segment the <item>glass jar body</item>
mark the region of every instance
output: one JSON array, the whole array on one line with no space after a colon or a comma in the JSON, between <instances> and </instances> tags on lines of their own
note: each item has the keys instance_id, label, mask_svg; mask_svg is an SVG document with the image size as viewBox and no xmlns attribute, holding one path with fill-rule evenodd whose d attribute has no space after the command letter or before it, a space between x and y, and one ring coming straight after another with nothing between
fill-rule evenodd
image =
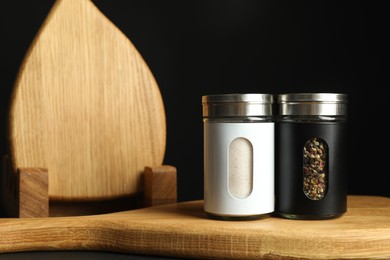
<instances>
[{"instance_id":1,"label":"glass jar body","mask_svg":"<svg viewBox=\"0 0 390 260\"><path fill-rule=\"evenodd\" d=\"M214 218L231 220L254 219L267 216L274 211L274 123L269 115L265 117L238 117L204 118L204 211Z\"/></svg>"},{"instance_id":2,"label":"glass jar body","mask_svg":"<svg viewBox=\"0 0 390 260\"><path fill-rule=\"evenodd\" d=\"M288 116L278 117L276 128L276 158L277 162L276 169L276 212L284 217L295 219L326 219L340 216L346 212L347 206L347 149L347 128L345 116L318 116L314 115L306 116Z\"/></svg>"}]
</instances>

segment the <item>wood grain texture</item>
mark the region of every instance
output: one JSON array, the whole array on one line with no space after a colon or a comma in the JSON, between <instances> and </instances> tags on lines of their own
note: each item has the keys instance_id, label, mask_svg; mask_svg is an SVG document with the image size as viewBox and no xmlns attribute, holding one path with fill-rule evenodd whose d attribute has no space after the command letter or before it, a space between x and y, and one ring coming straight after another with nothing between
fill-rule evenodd
<instances>
[{"instance_id":1,"label":"wood grain texture","mask_svg":"<svg viewBox=\"0 0 390 260\"><path fill-rule=\"evenodd\" d=\"M9 118L9 133L12 164L14 170L21 167L43 167L49 169L49 197L54 200L73 201L120 198L139 192L141 174L146 165L161 165L164 157L166 136L165 114L162 100L158 86L149 68L128 38L122 33L88 0L57 0L27 54L21 68L14 88Z\"/></svg>"},{"instance_id":2,"label":"wood grain texture","mask_svg":"<svg viewBox=\"0 0 390 260\"><path fill-rule=\"evenodd\" d=\"M295 259L348 259L390 258L390 198L350 196L348 200L349 207L347 213L339 219L314 221L292 220L271 217L264 219L248 221L226 221L209 219L203 211L203 201L197 201L153 207L138 210L102 215L88 216L33 219L0 219L0 252L8 252L38 250L101 250L205 259Z\"/></svg>"},{"instance_id":3,"label":"wood grain texture","mask_svg":"<svg viewBox=\"0 0 390 260\"><path fill-rule=\"evenodd\" d=\"M166 165L161 166L153 167L145 167L144 176L144 206L147 207L159 205L177 203L177 172L175 166Z\"/></svg>"},{"instance_id":4,"label":"wood grain texture","mask_svg":"<svg viewBox=\"0 0 390 260\"><path fill-rule=\"evenodd\" d=\"M47 169L41 168L19 168L17 171L17 178L19 181L19 217L23 218L40 217L49 217L49 207L48 184L48 173Z\"/></svg>"}]
</instances>

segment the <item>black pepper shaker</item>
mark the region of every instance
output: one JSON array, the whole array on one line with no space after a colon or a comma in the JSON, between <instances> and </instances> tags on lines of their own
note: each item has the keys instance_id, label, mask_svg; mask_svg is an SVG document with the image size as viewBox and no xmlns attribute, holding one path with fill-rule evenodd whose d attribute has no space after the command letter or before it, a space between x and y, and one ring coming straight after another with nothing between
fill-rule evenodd
<instances>
[{"instance_id":1,"label":"black pepper shaker","mask_svg":"<svg viewBox=\"0 0 390 260\"><path fill-rule=\"evenodd\" d=\"M340 216L346 212L347 206L347 145L346 141L347 95L334 93L294 93L278 95L279 116L276 128L276 211L281 216L293 219L326 219Z\"/></svg>"}]
</instances>

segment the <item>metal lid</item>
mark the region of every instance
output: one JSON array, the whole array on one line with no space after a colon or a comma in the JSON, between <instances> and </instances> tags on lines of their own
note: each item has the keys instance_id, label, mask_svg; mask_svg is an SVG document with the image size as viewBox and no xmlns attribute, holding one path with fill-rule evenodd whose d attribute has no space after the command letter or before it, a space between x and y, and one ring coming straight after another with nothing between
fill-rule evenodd
<instances>
[{"instance_id":1,"label":"metal lid","mask_svg":"<svg viewBox=\"0 0 390 260\"><path fill-rule=\"evenodd\" d=\"M272 116L272 108L273 98L272 94L219 94L217 95L210 95L202 96L203 114L204 117L236 117L259 116Z\"/></svg>"},{"instance_id":2,"label":"metal lid","mask_svg":"<svg viewBox=\"0 0 390 260\"><path fill-rule=\"evenodd\" d=\"M347 101L348 97L346 94L334 93L293 93L289 94L281 94L278 96L279 110L279 115L312 115L345 116L347 115Z\"/></svg>"}]
</instances>

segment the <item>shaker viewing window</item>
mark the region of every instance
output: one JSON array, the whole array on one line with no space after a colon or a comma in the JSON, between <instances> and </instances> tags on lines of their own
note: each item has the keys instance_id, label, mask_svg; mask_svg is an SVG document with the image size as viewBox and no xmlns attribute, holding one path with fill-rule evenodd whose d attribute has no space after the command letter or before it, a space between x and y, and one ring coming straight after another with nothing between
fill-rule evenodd
<instances>
[{"instance_id":1,"label":"shaker viewing window","mask_svg":"<svg viewBox=\"0 0 390 260\"><path fill-rule=\"evenodd\" d=\"M228 161L228 183L229 191L232 196L239 199L242 199L247 197L251 194L253 186L253 148L251 142L245 138L240 137L235 139L231 142L229 146Z\"/></svg>"},{"instance_id":2,"label":"shaker viewing window","mask_svg":"<svg viewBox=\"0 0 390 260\"><path fill-rule=\"evenodd\" d=\"M320 200L327 194L328 178L328 152L329 152L327 143L323 139L319 138L310 138L305 144L303 150L303 192L309 199L314 200Z\"/></svg>"}]
</instances>

